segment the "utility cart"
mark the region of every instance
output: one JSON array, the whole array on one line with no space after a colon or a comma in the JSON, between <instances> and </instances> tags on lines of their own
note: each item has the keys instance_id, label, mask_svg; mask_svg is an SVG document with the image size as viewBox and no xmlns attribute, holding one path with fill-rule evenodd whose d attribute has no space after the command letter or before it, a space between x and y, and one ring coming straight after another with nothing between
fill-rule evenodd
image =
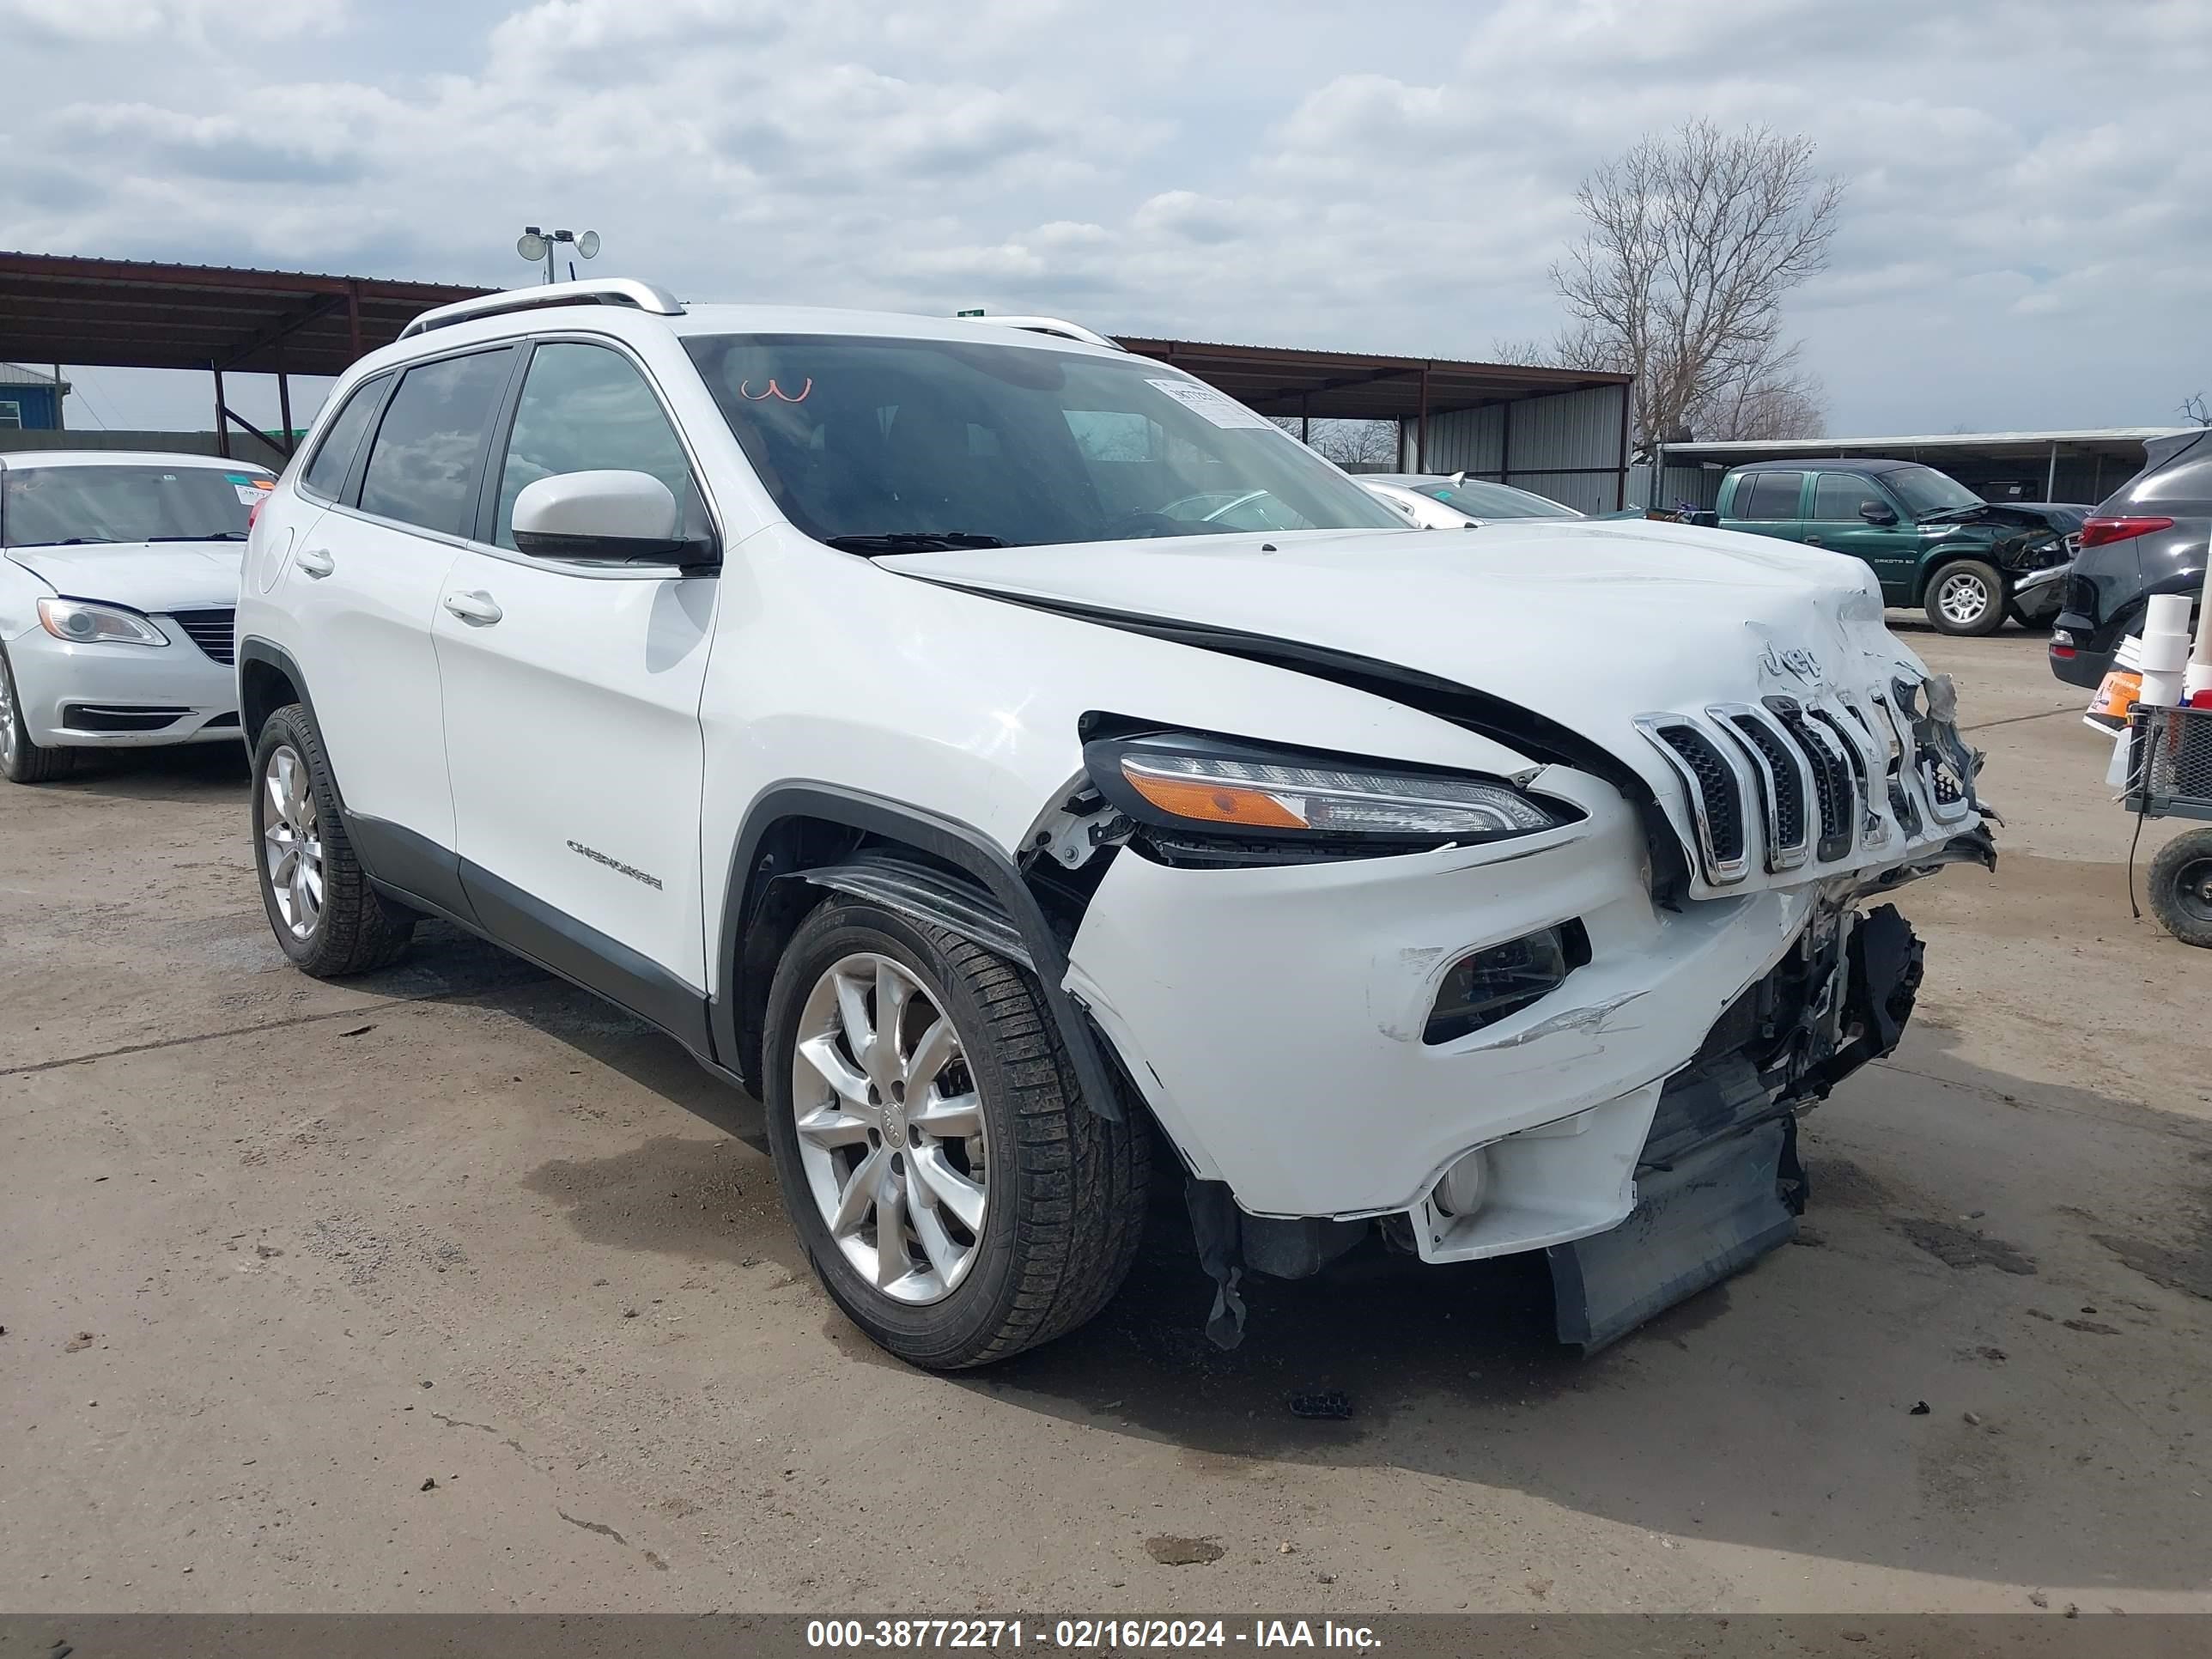
<instances>
[{"instance_id":1,"label":"utility cart","mask_svg":"<svg viewBox=\"0 0 2212 1659\"><path fill-rule=\"evenodd\" d=\"M2186 817L2212 823L2212 708L2148 707L2138 702L2131 714L2126 804L2142 819L2148 817ZM2147 891L2154 915L2176 939L2194 945L2212 947L2212 827L2189 831L2167 843L2152 861Z\"/></svg>"}]
</instances>

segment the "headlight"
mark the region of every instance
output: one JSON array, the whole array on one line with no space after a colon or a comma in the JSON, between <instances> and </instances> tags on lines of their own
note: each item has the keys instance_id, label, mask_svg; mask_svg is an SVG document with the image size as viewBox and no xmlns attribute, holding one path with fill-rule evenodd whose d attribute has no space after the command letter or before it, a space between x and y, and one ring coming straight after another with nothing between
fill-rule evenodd
<instances>
[{"instance_id":1,"label":"headlight","mask_svg":"<svg viewBox=\"0 0 2212 1659\"><path fill-rule=\"evenodd\" d=\"M40 599L36 605L40 623L50 635L70 643L124 643L163 647L171 641L143 616L124 608L65 599Z\"/></svg>"},{"instance_id":2,"label":"headlight","mask_svg":"<svg viewBox=\"0 0 2212 1659\"><path fill-rule=\"evenodd\" d=\"M1157 826L1221 833L1249 832L1257 839L1386 839L1405 842L1486 841L1534 833L1571 820L1499 781L1383 768L1339 757L1273 752L1192 734L1173 734L1129 739L1102 739L1085 745L1091 779L1107 798L1135 820Z\"/></svg>"}]
</instances>

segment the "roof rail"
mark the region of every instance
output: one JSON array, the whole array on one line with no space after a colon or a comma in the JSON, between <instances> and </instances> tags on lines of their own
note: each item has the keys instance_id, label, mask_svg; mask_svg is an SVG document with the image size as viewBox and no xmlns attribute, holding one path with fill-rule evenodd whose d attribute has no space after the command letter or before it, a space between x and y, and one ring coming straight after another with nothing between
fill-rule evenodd
<instances>
[{"instance_id":1,"label":"roof rail","mask_svg":"<svg viewBox=\"0 0 2212 1659\"><path fill-rule=\"evenodd\" d=\"M1052 317L1028 315L974 316L964 319L978 321L1062 337L1117 351L1126 350L1117 341L1079 324Z\"/></svg>"},{"instance_id":2,"label":"roof rail","mask_svg":"<svg viewBox=\"0 0 2212 1659\"><path fill-rule=\"evenodd\" d=\"M398 337L403 339L441 327L477 319L541 307L592 304L624 306L660 316L685 315L684 306L671 294L656 285L629 278L610 277L571 281L493 293L428 310L407 323Z\"/></svg>"}]
</instances>

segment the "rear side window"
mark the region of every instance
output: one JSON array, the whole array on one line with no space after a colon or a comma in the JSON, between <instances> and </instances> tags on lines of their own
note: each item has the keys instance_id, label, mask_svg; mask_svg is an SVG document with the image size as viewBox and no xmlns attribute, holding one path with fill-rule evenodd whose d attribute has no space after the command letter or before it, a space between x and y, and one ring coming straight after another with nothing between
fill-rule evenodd
<instances>
[{"instance_id":1,"label":"rear side window","mask_svg":"<svg viewBox=\"0 0 2212 1659\"><path fill-rule=\"evenodd\" d=\"M2145 511L2190 517L2212 515L2212 442L2201 437L2163 466L2146 469L2121 489L2114 499L2115 510L2124 512Z\"/></svg>"},{"instance_id":2,"label":"rear side window","mask_svg":"<svg viewBox=\"0 0 2212 1659\"><path fill-rule=\"evenodd\" d=\"M314 494L332 500L341 495L356 453L390 378L381 374L363 382L353 391L328 426L301 480Z\"/></svg>"},{"instance_id":3,"label":"rear side window","mask_svg":"<svg viewBox=\"0 0 2212 1659\"><path fill-rule=\"evenodd\" d=\"M487 435L511 370L512 347L428 362L406 371L380 423L364 474L360 503L361 510L444 533L463 535L471 527Z\"/></svg>"},{"instance_id":4,"label":"rear side window","mask_svg":"<svg viewBox=\"0 0 2212 1659\"><path fill-rule=\"evenodd\" d=\"M1744 520L1759 521L1796 520L1798 517L1802 473L1796 471L1753 473L1738 481L1735 517Z\"/></svg>"},{"instance_id":5,"label":"rear side window","mask_svg":"<svg viewBox=\"0 0 2212 1659\"><path fill-rule=\"evenodd\" d=\"M557 474L601 468L644 471L666 485L696 528L698 505L685 453L658 399L635 368L614 349L588 343L555 342L538 345L526 371L501 478L494 539L500 547L514 548L512 521L515 499L530 483Z\"/></svg>"},{"instance_id":6,"label":"rear side window","mask_svg":"<svg viewBox=\"0 0 2212 1659\"><path fill-rule=\"evenodd\" d=\"M1857 520L1863 505L1887 506L1887 502L1876 489L1862 477L1844 474L1825 473L1817 476L1812 518L1824 522Z\"/></svg>"}]
</instances>

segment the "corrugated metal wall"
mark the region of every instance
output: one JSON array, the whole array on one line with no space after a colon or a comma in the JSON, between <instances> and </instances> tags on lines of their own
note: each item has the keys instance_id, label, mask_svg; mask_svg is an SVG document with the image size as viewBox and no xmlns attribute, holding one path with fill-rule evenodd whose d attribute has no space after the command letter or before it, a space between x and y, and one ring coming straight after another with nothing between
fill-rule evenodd
<instances>
[{"instance_id":1,"label":"corrugated metal wall","mask_svg":"<svg viewBox=\"0 0 2212 1659\"><path fill-rule=\"evenodd\" d=\"M1429 422L1429 455L1417 465L1425 473L1462 471L1526 489L1585 512L1610 512L1620 505L1620 471L1625 462L1623 409L1628 387L1603 386L1432 416ZM1413 453L1418 441L1418 423L1409 423L1407 453Z\"/></svg>"},{"instance_id":2,"label":"corrugated metal wall","mask_svg":"<svg viewBox=\"0 0 2212 1659\"><path fill-rule=\"evenodd\" d=\"M1419 469L1425 472L1449 474L1462 470L1491 477L1502 471L1503 405L1492 405L1432 416L1429 423L1431 455Z\"/></svg>"}]
</instances>

